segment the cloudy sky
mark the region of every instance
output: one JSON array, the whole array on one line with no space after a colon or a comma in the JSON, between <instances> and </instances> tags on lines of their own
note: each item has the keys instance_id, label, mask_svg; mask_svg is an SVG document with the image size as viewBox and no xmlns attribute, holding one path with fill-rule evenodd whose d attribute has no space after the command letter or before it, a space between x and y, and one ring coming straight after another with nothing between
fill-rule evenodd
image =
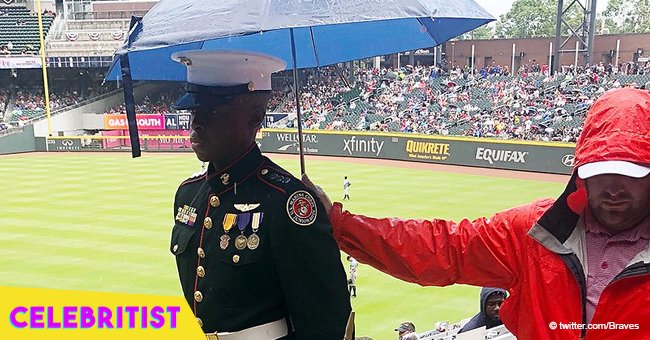
<instances>
[{"instance_id":1,"label":"cloudy sky","mask_svg":"<svg viewBox=\"0 0 650 340\"><path fill-rule=\"evenodd\" d=\"M474 0L478 3L490 13L498 19L500 15L504 14L508 12L514 0ZM608 0L598 0L597 6L598 12L603 11L606 7ZM565 1L565 5L569 2Z\"/></svg>"}]
</instances>

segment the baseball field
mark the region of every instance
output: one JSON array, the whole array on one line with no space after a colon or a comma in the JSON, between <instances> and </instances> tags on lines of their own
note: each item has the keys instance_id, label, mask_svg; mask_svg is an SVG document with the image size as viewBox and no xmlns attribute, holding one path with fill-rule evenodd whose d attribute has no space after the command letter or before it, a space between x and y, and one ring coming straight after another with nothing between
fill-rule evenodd
<instances>
[{"instance_id":1,"label":"baseball field","mask_svg":"<svg viewBox=\"0 0 650 340\"><path fill-rule=\"evenodd\" d=\"M135 160L125 153L88 153L34 154L0 156L0 274L0 285L181 296L173 255L169 251L169 239L173 218L173 195L179 183L201 167L193 154L147 154ZM443 218L456 220L482 216L541 197L557 197L564 185L560 176L541 176L509 172L474 172L451 167L405 166L398 163L367 163L316 158L308 159L307 171L314 182L322 186L334 200L341 200L343 175L351 179L350 201L344 205L349 211L374 216L394 216L416 218ZM352 301L357 314L357 336L369 336L375 339L395 339L394 329L401 321L412 321L420 332L432 329L437 321L457 322L478 312L478 288L459 285L444 288L424 287L403 282L361 264L358 270L358 297ZM270 156L295 175L299 172L297 157Z\"/></svg>"}]
</instances>

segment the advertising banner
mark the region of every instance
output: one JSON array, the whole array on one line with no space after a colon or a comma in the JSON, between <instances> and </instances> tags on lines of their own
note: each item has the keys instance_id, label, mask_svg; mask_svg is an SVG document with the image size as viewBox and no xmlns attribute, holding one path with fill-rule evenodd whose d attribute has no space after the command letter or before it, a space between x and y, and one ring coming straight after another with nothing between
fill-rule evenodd
<instances>
[{"instance_id":1,"label":"advertising banner","mask_svg":"<svg viewBox=\"0 0 650 340\"><path fill-rule=\"evenodd\" d=\"M574 147L567 145L485 140L433 137L417 135L388 134L384 135L361 132L357 133L347 132L334 133L330 132L304 131L303 144L305 154L386 159L457 165L563 174L570 174L572 170ZM263 131L258 139L258 143L263 152L278 153L298 153L298 132L290 130L269 129Z\"/></svg>"},{"instance_id":2,"label":"advertising banner","mask_svg":"<svg viewBox=\"0 0 650 340\"><path fill-rule=\"evenodd\" d=\"M165 115L165 129L170 130L175 130L179 129L178 119L178 115Z\"/></svg>"},{"instance_id":3,"label":"advertising banner","mask_svg":"<svg viewBox=\"0 0 650 340\"><path fill-rule=\"evenodd\" d=\"M165 130L165 116L161 115L149 114L138 114L136 117L136 122L139 129L146 130ZM104 117L104 130L128 130L128 125L127 116L123 114L106 114Z\"/></svg>"},{"instance_id":4,"label":"advertising banner","mask_svg":"<svg viewBox=\"0 0 650 340\"><path fill-rule=\"evenodd\" d=\"M190 119L191 115L187 114L170 114L164 116L165 125L165 129L170 130L190 130Z\"/></svg>"},{"instance_id":5,"label":"advertising banner","mask_svg":"<svg viewBox=\"0 0 650 340\"><path fill-rule=\"evenodd\" d=\"M181 130L190 130L190 119L191 115L187 114L182 114L178 115L178 128Z\"/></svg>"},{"instance_id":6,"label":"advertising banner","mask_svg":"<svg viewBox=\"0 0 650 340\"><path fill-rule=\"evenodd\" d=\"M102 139L103 149L111 149L123 147L126 144L125 139L112 138ZM128 136L128 131L124 132L126 131L118 131L104 131L103 130L102 135L107 136Z\"/></svg>"},{"instance_id":7,"label":"advertising banner","mask_svg":"<svg viewBox=\"0 0 650 340\"><path fill-rule=\"evenodd\" d=\"M185 130L143 130L139 132L140 137L156 137L154 138L140 138L141 148L144 150L178 150L187 149L191 151L191 144L188 138L182 138L182 136L189 136L189 131ZM103 140L103 149L130 148L130 140L127 138L108 138ZM129 135L128 131L104 131L103 136L127 136Z\"/></svg>"},{"instance_id":8,"label":"advertising banner","mask_svg":"<svg viewBox=\"0 0 650 340\"><path fill-rule=\"evenodd\" d=\"M286 113L268 113L265 115L265 119L263 123L263 127L268 127L275 123L287 117L289 115Z\"/></svg>"},{"instance_id":9,"label":"advertising banner","mask_svg":"<svg viewBox=\"0 0 650 340\"><path fill-rule=\"evenodd\" d=\"M19 69L40 68L42 64L41 63L41 58L38 56L19 56L17 57L0 57L0 69Z\"/></svg>"},{"instance_id":10,"label":"advertising banner","mask_svg":"<svg viewBox=\"0 0 650 340\"><path fill-rule=\"evenodd\" d=\"M50 151L78 151L82 149L81 139L69 138L71 139L47 139L48 149Z\"/></svg>"},{"instance_id":11,"label":"advertising banner","mask_svg":"<svg viewBox=\"0 0 650 340\"><path fill-rule=\"evenodd\" d=\"M187 149L191 151L191 144L188 138L182 138L179 136L189 136L190 131L184 130L170 130L158 131L155 130L151 131L140 131L140 137L151 136L157 136L153 139L141 139L141 147L145 150L172 150ZM129 140L125 140L125 141L130 148L130 144Z\"/></svg>"}]
</instances>

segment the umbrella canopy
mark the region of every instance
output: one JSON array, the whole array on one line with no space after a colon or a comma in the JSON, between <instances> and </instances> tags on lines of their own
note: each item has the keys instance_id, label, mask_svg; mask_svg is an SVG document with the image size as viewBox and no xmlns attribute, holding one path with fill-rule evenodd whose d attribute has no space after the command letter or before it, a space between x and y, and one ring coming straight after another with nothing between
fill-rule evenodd
<instances>
[{"instance_id":1,"label":"umbrella canopy","mask_svg":"<svg viewBox=\"0 0 650 340\"><path fill-rule=\"evenodd\" d=\"M185 80L186 74L184 66L172 61L170 55L175 51L201 49L234 49L254 51L276 56L286 61L288 69L294 68L292 53L292 37L295 42L296 68L324 66L347 61L435 46L457 36L494 20L491 15L472 0L329 0L295 1L285 0L161 0L141 19L134 22L126 42L116 53L116 61L106 79L113 80L120 79L119 58L128 52L132 80Z\"/></svg>"},{"instance_id":2,"label":"umbrella canopy","mask_svg":"<svg viewBox=\"0 0 650 340\"><path fill-rule=\"evenodd\" d=\"M186 71L184 66L171 60L170 56L177 51L202 49L213 50L225 49L254 51L283 59L294 72L294 85L297 81L296 69L322 66L380 55L431 47L494 20L494 18L472 0L456 0L452 3L447 0L319 0L303 1L281 0L161 0L142 18L133 18L126 42L116 53L116 58L106 78L110 80L123 79L125 100L133 158L140 155L132 87L132 80L159 80L186 81ZM300 106L297 102L299 146L302 174L304 167ZM294 86L296 102L299 100L298 87Z\"/></svg>"}]
</instances>

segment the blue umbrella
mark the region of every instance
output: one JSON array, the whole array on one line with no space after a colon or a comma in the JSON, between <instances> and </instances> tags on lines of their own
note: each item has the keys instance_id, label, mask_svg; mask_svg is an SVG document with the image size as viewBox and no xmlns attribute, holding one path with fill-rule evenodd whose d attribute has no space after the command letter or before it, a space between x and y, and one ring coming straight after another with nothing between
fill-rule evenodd
<instances>
[{"instance_id":1,"label":"blue umbrella","mask_svg":"<svg viewBox=\"0 0 650 340\"><path fill-rule=\"evenodd\" d=\"M185 67L171 60L170 55L176 51L202 49L212 50L227 49L255 51L279 57L292 69L318 67L381 55L432 47L496 19L471 0L331 0L161 0L142 18L133 19L127 41L116 53L115 61L107 77L110 81L123 78L128 115L132 95L127 94L130 80L159 80L184 81L186 76ZM140 155L134 111L129 118L134 157ZM299 123L300 110L297 104ZM297 130L301 134L300 123Z\"/></svg>"}]
</instances>

